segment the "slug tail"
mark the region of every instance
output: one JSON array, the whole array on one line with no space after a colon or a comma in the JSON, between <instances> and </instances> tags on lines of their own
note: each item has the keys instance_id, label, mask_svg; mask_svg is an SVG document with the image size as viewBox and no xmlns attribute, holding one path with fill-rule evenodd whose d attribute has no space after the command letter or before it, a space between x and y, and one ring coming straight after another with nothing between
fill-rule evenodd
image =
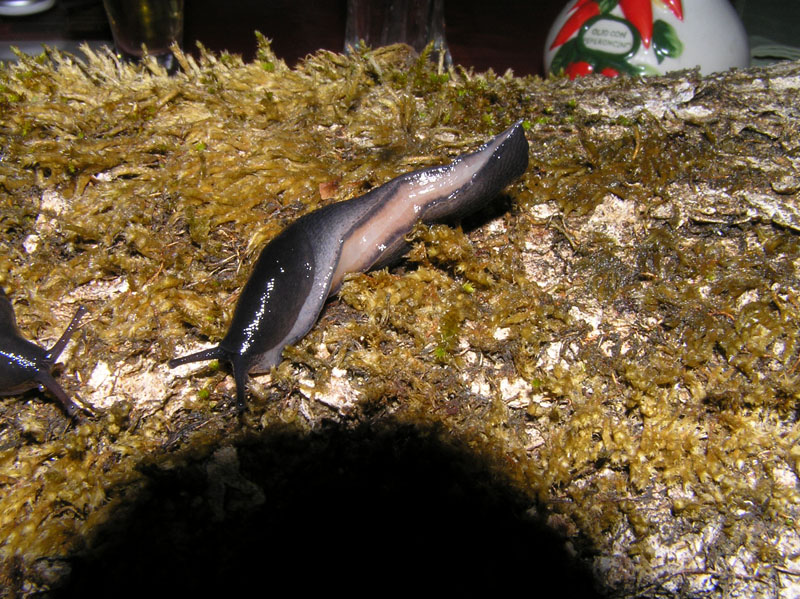
<instances>
[{"instance_id":1,"label":"slug tail","mask_svg":"<svg viewBox=\"0 0 800 599\"><path fill-rule=\"evenodd\" d=\"M224 351L218 346L213 347L173 359L168 362L169 368L174 368L181 365L201 361L224 358L226 357Z\"/></svg>"}]
</instances>

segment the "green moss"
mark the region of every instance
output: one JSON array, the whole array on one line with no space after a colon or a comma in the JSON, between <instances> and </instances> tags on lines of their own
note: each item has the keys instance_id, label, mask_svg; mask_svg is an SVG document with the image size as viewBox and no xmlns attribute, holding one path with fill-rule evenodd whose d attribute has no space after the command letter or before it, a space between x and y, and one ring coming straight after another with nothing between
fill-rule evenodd
<instances>
[{"instance_id":1,"label":"green moss","mask_svg":"<svg viewBox=\"0 0 800 599\"><path fill-rule=\"evenodd\" d=\"M625 547L629 560L653 558L651 540L661 525L641 504L664 489L664 508L689 529L718 521L732 540L777 562L760 540L746 536L742 515L758 507L771 527L792 526L798 494L780 483L777 470L798 467L796 405L800 395L797 276L800 247L796 233L763 221L700 223L684 217L678 191L697 181L722 182L730 195L754 181L726 155L746 142L721 118L705 127L669 126L652 116L604 117L582 111L583 101L596 93L556 82L439 68L404 48L359 49L350 57L321 51L289 70L262 39L253 65L203 51L197 60L182 55L183 72L170 79L96 55L79 66L57 54L44 62L23 58L19 66L0 69L3 104L0 173L0 282L11 293L25 335L43 340L64 324L64 304L86 302L91 314L60 377L71 393L86 394L99 363L119 374L160 374L155 399L109 385L110 408L70 429L55 404L36 392L0 402L1 552L29 564L44 556L69 555L93 538L94 530L147 486L147 464L178 465L279 422L302 433L325 421L366 424L391 419L437 428L480 455L548 513L558 515L593 552L608 552L619 529L630 530L635 540ZM216 361L180 378L160 372L178 345L220 340L258 251L291 221L325 203L344 200L410 170L444 162L475 147L520 117L531 142L530 170L498 203L461 226L419 226L410 234L410 254L398 267L349 277L315 329L287 351L270 379L256 378L247 414L240 423L229 401L231 374ZM622 232L592 224L610 198L630 208ZM313 398L338 391L341 369L355 401L343 409ZM65 201L59 210L39 208L45 191ZM542 203L559 214L550 220L538 216ZM609 86L645 85L621 81Z\"/></svg>"}]
</instances>

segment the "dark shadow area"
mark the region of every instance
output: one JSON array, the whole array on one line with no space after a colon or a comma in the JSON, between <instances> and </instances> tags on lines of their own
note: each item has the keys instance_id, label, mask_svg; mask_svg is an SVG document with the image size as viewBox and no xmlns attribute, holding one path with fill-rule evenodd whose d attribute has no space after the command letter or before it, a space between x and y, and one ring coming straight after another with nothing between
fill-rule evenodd
<instances>
[{"instance_id":1,"label":"dark shadow area","mask_svg":"<svg viewBox=\"0 0 800 599\"><path fill-rule=\"evenodd\" d=\"M464 232L469 233L486 225L492 220L508 213L516 208L513 198L509 195L501 192L474 212L464 217L460 220L460 224Z\"/></svg>"},{"instance_id":2,"label":"dark shadow area","mask_svg":"<svg viewBox=\"0 0 800 599\"><path fill-rule=\"evenodd\" d=\"M590 575L569 558L561 538L523 515L530 503L485 466L481 459L445 440L444 436L409 425L362 426L350 431L336 425L308 436L279 432L248 438L202 459L188 459L178 467L149 466L145 470L150 482L138 502L108 524L96 539L95 548L73 562L70 580L53 597L208 595L221 592L230 597L245 589L260 595L289 589L303 593L341 591L351 596L379 596L440 591L467 593L519 590L543 597L551 587L564 597L596 597Z\"/></svg>"}]
</instances>

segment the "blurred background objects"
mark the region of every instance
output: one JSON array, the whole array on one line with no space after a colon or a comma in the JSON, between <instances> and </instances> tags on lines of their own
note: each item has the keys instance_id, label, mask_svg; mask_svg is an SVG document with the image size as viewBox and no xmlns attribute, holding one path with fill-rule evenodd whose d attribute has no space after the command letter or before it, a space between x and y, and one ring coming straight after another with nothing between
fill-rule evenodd
<instances>
[{"instance_id":1,"label":"blurred background objects","mask_svg":"<svg viewBox=\"0 0 800 599\"><path fill-rule=\"evenodd\" d=\"M182 45L183 38L184 0L103 0L117 55L126 60L138 60L144 55L145 50L170 72L177 70L177 63L170 48L174 44Z\"/></svg>"},{"instance_id":2,"label":"blurred background objects","mask_svg":"<svg viewBox=\"0 0 800 599\"><path fill-rule=\"evenodd\" d=\"M744 23L750 39L751 63L759 65L787 59L800 59L800 39L797 34L800 27L800 1L794 0L734 0L734 4Z\"/></svg>"},{"instance_id":3,"label":"blurred background objects","mask_svg":"<svg viewBox=\"0 0 800 599\"><path fill-rule=\"evenodd\" d=\"M257 30L272 40L273 50L290 65L321 48L340 52L344 49L347 0L230 0L226 3L215 0L192 0L185 3L184 48L188 51L194 50L198 41L213 51L227 50L251 61L255 54L256 39L252 31ZM500 73L511 67L517 75L541 73L544 40L552 21L563 6L563 0L540 0L536 2L461 0L457 2L444 0L445 36L454 63L472 67L480 71L491 68ZM82 40L89 40L93 46L100 42L110 43L111 34L101 0L57 0L53 8L37 15L10 18L0 17L0 60L14 59L9 46L14 45L29 53L41 52L41 43L73 51Z\"/></svg>"},{"instance_id":4,"label":"blurred background objects","mask_svg":"<svg viewBox=\"0 0 800 599\"><path fill-rule=\"evenodd\" d=\"M433 59L449 66L453 63L445 37L444 0L347 0L344 48L348 51L362 43L372 47L386 46L395 43L406 43L421 53L429 43L433 44Z\"/></svg>"},{"instance_id":5,"label":"blurred background objects","mask_svg":"<svg viewBox=\"0 0 800 599\"><path fill-rule=\"evenodd\" d=\"M273 51L291 65L320 48L343 51L348 0L228 0L192 0L185 5L184 48L194 52L198 41L214 52L226 50L250 61L255 55L256 41L253 31L258 30L273 41ZM516 75L542 74L545 39L552 23L567 0L512 1L444 0L445 38L454 63L481 71L491 68L500 74L510 67ZM112 36L101 0L55 0L55 5L41 13L24 16L0 15L0 60L14 59L9 47L13 45L28 53L39 54L42 43L72 51L83 41L89 41L90 45L111 44ZM752 51L758 62L800 56L796 32L800 26L800 1L792 0L730 0L744 20ZM21 0L0 0L2 4Z\"/></svg>"},{"instance_id":6,"label":"blurred background objects","mask_svg":"<svg viewBox=\"0 0 800 599\"><path fill-rule=\"evenodd\" d=\"M750 67L749 40L741 19L729 0L620 0L616 2L599 2L595 0L570 0L556 19L546 41L545 66L549 74L566 74L570 79L595 73L611 77L622 75L656 75L698 67L703 75L735 68Z\"/></svg>"},{"instance_id":7,"label":"blurred background objects","mask_svg":"<svg viewBox=\"0 0 800 599\"><path fill-rule=\"evenodd\" d=\"M53 7L55 0L0 0L0 15L9 16L25 16L45 11Z\"/></svg>"}]
</instances>

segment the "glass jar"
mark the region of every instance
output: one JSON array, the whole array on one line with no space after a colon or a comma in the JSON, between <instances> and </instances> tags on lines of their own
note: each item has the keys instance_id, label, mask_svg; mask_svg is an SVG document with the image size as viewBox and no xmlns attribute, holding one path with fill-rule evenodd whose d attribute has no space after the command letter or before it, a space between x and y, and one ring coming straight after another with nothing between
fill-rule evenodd
<instances>
[{"instance_id":1,"label":"glass jar","mask_svg":"<svg viewBox=\"0 0 800 599\"><path fill-rule=\"evenodd\" d=\"M621 74L639 75L662 74L670 71L698 67L703 74L749 65L749 49L746 31L729 0L571 0L557 17L548 35L545 48L545 68L548 73L563 73L572 78L593 73L615 76Z\"/></svg>"}]
</instances>

